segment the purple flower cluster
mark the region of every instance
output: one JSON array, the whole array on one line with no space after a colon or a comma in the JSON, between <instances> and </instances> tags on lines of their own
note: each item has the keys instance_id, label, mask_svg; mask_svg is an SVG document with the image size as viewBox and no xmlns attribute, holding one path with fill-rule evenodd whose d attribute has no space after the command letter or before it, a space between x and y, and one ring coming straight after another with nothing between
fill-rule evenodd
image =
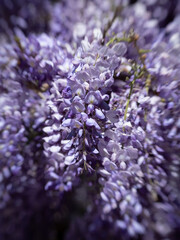
<instances>
[{"instance_id":1,"label":"purple flower cluster","mask_svg":"<svg viewBox=\"0 0 180 240\"><path fill-rule=\"evenodd\" d=\"M55 1L45 0L41 9L41 1L13 1L2 1L2 15L0 22L0 94L0 209L0 238L13 240L36 239L40 240L63 239L120 239L124 240L143 239L175 239L179 233L180 221L180 196L179 192L180 174L180 59L180 31L179 24L180 14L178 1L150 1L106 0L102 2L98 0L77 0L75 4L70 0Z\"/></svg>"}]
</instances>

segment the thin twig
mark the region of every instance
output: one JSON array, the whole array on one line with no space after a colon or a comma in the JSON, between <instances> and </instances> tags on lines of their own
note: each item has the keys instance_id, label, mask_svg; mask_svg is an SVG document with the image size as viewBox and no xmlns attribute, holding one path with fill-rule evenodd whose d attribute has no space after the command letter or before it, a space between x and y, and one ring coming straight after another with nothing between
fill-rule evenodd
<instances>
[{"instance_id":1,"label":"thin twig","mask_svg":"<svg viewBox=\"0 0 180 240\"><path fill-rule=\"evenodd\" d=\"M113 17L108 23L103 32L103 37L102 44L103 46L105 42L105 38L108 31L111 27L113 23L118 15L122 10L122 6L118 7L115 9L115 11Z\"/></svg>"}]
</instances>

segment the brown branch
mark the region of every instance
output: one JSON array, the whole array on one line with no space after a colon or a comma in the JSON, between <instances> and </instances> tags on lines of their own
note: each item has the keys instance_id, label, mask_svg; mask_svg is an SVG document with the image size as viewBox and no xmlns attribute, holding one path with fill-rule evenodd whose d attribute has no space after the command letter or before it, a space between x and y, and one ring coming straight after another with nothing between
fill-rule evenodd
<instances>
[{"instance_id":1,"label":"brown branch","mask_svg":"<svg viewBox=\"0 0 180 240\"><path fill-rule=\"evenodd\" d=\"M116 8L112 19L109 21L103 32L102 46L103 44L104 46L105 40L105 38L108 31L111 27L113 23L118 15L122 10L122 6L120 6Z\"/></svg>"}]
</instances>

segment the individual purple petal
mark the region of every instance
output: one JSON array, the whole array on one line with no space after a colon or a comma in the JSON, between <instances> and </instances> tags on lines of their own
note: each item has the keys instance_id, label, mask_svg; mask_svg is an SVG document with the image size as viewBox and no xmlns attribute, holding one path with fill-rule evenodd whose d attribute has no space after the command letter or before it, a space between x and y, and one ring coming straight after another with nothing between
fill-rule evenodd
<instances>
[{"instance_id":1,"label":"individual purple petal","mask_svg":"<svg viewBox=\"0 0 180 240\"><path fill-rule=\"evenodd\" d=\"M85 102L89 104L92 104L97 105L98 104L100 100L100 96L95 92L94 91L90 91L90 93L89 91L85 98Z\"/></svg>"},{"instance_id":2,"label":"individual purple petal","mask_svg":"<svg viewBox=\"0 0 180 240\"><path fill-rule=\"evenodd\" d=\"M100 193L102 199L107 202L109 202L109 200L106 195L102 192L101 191L101 195Z\"/></svg>"},{"instance_id":3,"label":"individual purple petal","mask_svg":"<svg viewBox=\"0 0 180 240\"><path fill-rule=\"evenodd\" d=\"M110 172L118 169L115 163L114 163L111 161L107 160L104 162L104 166L107 171Z\"/></svg>"},{"instance_id":4,"label":"individual purple petal","mask_svg":"<svg viewBox=\"0 0 180 240\"><path fill-rule=\"evenodd\" d=\"M94 105L93 104L89 104L87 108L87 113L88 115L94 111Z\"/></svg>"},{"instance_id":5,"label":"individual purple petal","mask_svg":"<svg viewBox=\"0 0 180 240\"><path fill-rule=\"evenodd\" d=\"M78 79L82 82L88 82L90 79L90 77L88 73L84 71L79 71L75 73L77 74L76 75L77 79Z\"/></svg>"},{"instance_id":6,"label":"individual purple petal","mask_svg":"<svg viewBox=\"0 0 180 240\"><path fill-rule=\"evenodd\" d=\"M78 129L83 127L83 124L79 121L73 119L71 123L71 127L73 128L77 128Z\"/></svg>"},{"instance_id":7,"label":"individual purple petal","mask_svg":"<svg viewBox=\"0 0 180 240\"><path fill-rule=\"evenodd\" d=\"M105 116L101 110L97 109L95 109L95 113L96 117L100 119L104 119L105 117Z\"/></svg>"},{"instance_id":8,"label":"individual purple petal","mask_svg":"<svg viewBox=\"0 0 180 240\"><path fill-rule=\"evenodd\" d=\"M68 155L65 159L64 163L67 165L71 165L75 163L76 161L75 156L73 155L69 156Z\"/></svg>"},{"instance_id":9,"label":"individual purple petal","mask_svg":"<svg viewBox=\"0 0 180 240\"><path fill-rule=\"evenodd\" d=\"M73 140L68 141L70 140L65 140L62 142L61 140L61 142L64 146L61 148L66 151L70 150L70 149L72 145L74 140L72 139Z\"/></svg>"},{"instance_id":10,"label":"individual purple petal","mask_svg":"<svg viewBox=\"0 0 180 240\"><path fill-rule=\"evenodd\" d=\"M109 129L105 132L104 137L107 137L113 140L116 140L117 138L117 136L115 132Z\"/></svg>"},{"instance_id":11,"label":"individual purple petal","mask_svg":"<svg viewBox=\"0 0 180 240\"><path fill-rule=\"evenodd\" d=\"M97 129L100 130L101 128L100 127L94 119L90 118L89 117L86 121L86 125L89 126L93 127L91 126L93 126Z\"/></svg>"},{"instance_id":12,"label":"individual purple petal","mask_svg":"<svg viewBox=\"0 0 180 240\"><path fill-rule=\"evenodd\" d=\"M63 121L62 126L65 127L69 127L71 124L72 119L67 119Z\"/></svg>"},{"instance_id":13,"label":"individual purple petal","mask_svg":"<svg viewBox=\"0 0 180 240\"><path fill-rule=\"evenodd\" d=\"M124 56L127 51L127 47L126 47L125 43L119 42L120 43L116 43L112 48L112 49L114 52L116 56Z\"/></svg>"},{"instance_id":14,"label":"individual purple petal","mask_svg":"<svg viewBox=\"0 0 180 240\"><path fill-rule=\"evenodd\" d=\"M85 93L85 90L83 86L79 84L78 84L74 86L72 90L74 94L76 94L81 97L84 97Z\"/></svg>"},{"instance_id":15,"label":"individual purple petal","mask_svg":"<svg viewBox=\"0 0 180 240\"><path fill-rule=\"evenodd\" d=\"M100 139L98 143L98 149L100 153L101 156L104 157L109 157L109 154L107 150L107 146L106 142L102 139Z\"/></svg>"},{"instance_id":16,"label":"individual purple petal","mask_svg":"<svg viewBox=\"0 0 180 240\"><path fill-rule=\"evenodd\" d=\"M74 111L77 112L83 112L85 109L85 107L82 103L78 102L73 102L72 106Z\"/></svg>"},{"instance_id":17,"label":"individual purple petal","mask_svg":"<svg viewBox=\"0 0 180 240\"><path fill-rule=\"evenodd\" d=\"M44 128L43 131L48 134L54 133L53 132L53 131L52 127L48 126Z\"/></svg>"},{"instance_id":18,"label":"individual purple petal","mask_svg":"<svg viewBox=\"0 0 180 240\"><path fill-rule=\"evenodd\" d=\"M85 122L87 120L88 116L86 113L82 112L81 114L83 122L84 121Z\"/></svg>"},{"instance_id":19,"label":"individual purple petal","mask_svg":"<svg viewBox=\"0 0 180 240\"><path fill-rule=\"evenodd\" d=\"M99 173L104 177L110 176L111 175L107 170L103 169L99 170Z\"/></svg>"},{"instance_id":20,"label":"individual purple petal","mask_svg":"<svg viewBox=\"0 0 180 240\"><path fill-rule=\"evenodd\" d=\"M110 110L106 112L106 115L109 120L113 123L117 123L119 120L118 112L114 110Z\"/></svg>"},{"instance_id":21,"label":"individual purple petal","mask_svg":"<svg viewBox=\"0 0 180 240\"><path fill-rule=\"evenodd\" d=\"M128 148L127 146L127 150L126 148L128 156L133 159L136 159L138 156L138 150L137 149L132 147L133 146L129 146Z\"/></svg>"},{"instance_id":22,"label":"individual purple petal","mask_svg":"<svg viewBox=\"0 0 180 240\"><path fill-rule=\"evenodd\" d=\"M143 234L145 231L145 229L143 225L138 222L134 220L133 222L132 220L132 225L135 231L136 232L140 234Z\"/></svg>"},{"instance_id":23,"label":"individual purple petal","mask_svg":"<svg viewBox=\"0 0 180 240\"><path fill-rule=\"evenodd\" d=\"M60 146L52 146L48 149L53 153L58 153L60 150Z\"/></svg>"}]
</instances>

